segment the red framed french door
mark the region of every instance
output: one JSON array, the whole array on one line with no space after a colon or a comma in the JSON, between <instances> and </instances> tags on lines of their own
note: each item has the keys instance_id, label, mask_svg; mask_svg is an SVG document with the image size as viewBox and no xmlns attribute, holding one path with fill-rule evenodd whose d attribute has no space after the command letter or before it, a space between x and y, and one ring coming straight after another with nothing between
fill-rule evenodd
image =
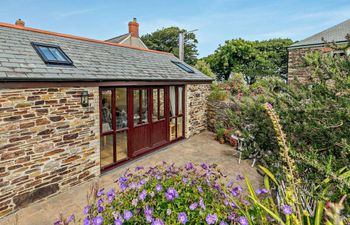
<instances>
[{"instance_id":1,"label":"red framed french door","mask_svg":"<svg viewBox=\"0 0 350 225\"><path fill-rule=\"evenodd\" d=\"M168 108L168 89L165 87L134 87L129 89L128 95L129 101L129 114L128 116L130 132L129 137L130 157L134 157L141 154L168 143L168 136L166 112Z\"/></svg>"},{"instance_id":2,"label":"red framed french door","mask_svg":"<svg viewBox=\"0 0 350 225\"><path fill-rule=\"evenodd\" d=\"M169 115L169 139L170 141L174 141L180 139L184 137L185 117L185 90L184 86L169 86L169 111L168 109Z\"/></svg>"}]
</instances>

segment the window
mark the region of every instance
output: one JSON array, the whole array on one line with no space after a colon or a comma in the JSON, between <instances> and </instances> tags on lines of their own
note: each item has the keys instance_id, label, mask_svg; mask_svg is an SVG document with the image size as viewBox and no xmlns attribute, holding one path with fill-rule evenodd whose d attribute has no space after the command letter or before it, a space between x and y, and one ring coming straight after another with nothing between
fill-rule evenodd
<instances>
[{"instance_id":1,"label":"window","mask_svg":"<svg viewBox=\"0 0 350 225\"><path fill-rule=\"evenodd\" d=\"M67 56L59 46L55 45L44 44L38 43L32 43L32 45L38 54L46 64L66 65L73 65L73 63L71 59Z\"/></svg>"},{"instance_id":2,"label":"window","mask_svg":"<svg viewBox=\"0 0 350 225\"><path fill-rule=\"evenodd\" d=\"M194 71L189 67L180 62L174 61L171 62L173 63L179 67L183 70L187 72L188 73L194 73Z\"/></svg>"}]
</instances>

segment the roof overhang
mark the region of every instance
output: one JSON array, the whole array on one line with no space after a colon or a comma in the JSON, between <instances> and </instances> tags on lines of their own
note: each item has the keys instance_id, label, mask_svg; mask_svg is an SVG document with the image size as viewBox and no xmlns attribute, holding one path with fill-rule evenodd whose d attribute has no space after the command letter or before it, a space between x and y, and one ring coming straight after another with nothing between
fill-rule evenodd
<instances>
[{"instance_id":1,"label":"roof overhang","mask_svg":"<svg viewBox=\"0 0 350 225\"><path fill-rule=\"evenodd\" d=\"M288 47L288 50L299 49L308 48L323 47L327 44L325 43L317 43L313 44L301 45L292 46ZM338 45L341 44L346 44L347 42L345 39L344 41L339 41L334 43Z\"/></svg>"}]
</instances>

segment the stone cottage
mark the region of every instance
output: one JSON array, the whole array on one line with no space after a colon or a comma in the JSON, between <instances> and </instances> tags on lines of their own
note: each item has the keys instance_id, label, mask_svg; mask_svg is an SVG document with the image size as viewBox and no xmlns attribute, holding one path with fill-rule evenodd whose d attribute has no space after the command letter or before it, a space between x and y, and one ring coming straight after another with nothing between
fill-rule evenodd
<instances>
[{"instance_id":1,"label":"stone cottage","mask_svg":"<svg viewBox=\"0 0 350 225\"><path fill-rule=\"evenodd\" d=\"M25 27L23 21L18 20L16 25L0 23L0 215L4 215L37 200L53 195L99 175L104 172L138 157L195 134L206 128L206 100L209 93L211 79L169 53L122 45L114 42L102 41Z\"/></svg>"},{"instance_id":2,"label":"stone cottage","mask_svg":"<svg viewBox=\"0 0 350 225\"><path fill-rule=\"evenodd\" d=\"M350 34L350 19L345 21L321 32L296 43L292 44L288 49L288 81L293 82L293 80L297 79L301 82L307 82L307 68L301 67L300 65L301 61L300 59L308 53L314 51L320 51L325 53L338 54L342 55L345 54L350 54L350 49L343 51L334 51L330 48L326 46L326 42L333 42L339 45L345 45L347 42L346 36Z\"/></svg>"}]
</instances>

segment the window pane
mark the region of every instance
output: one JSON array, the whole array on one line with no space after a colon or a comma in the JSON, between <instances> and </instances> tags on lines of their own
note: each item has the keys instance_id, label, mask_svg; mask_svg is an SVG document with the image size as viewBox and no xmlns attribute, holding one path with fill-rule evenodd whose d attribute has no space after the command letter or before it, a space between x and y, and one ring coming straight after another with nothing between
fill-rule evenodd
<instances>
[{"instance_id":1,"label":"window pane","mask_svg":"<svg viewBox=\"0 0 350 225\"><path fill-rule=\"evenodd\" d=\"M127 131L121 131L123 132L118 132L116 135L116 141L117 157L117 161L123 160L123 159L127 158Z\"/></svg>"},{"instance_id":2,"label":"window pane","mask_svg":"<svg viewBox=\"0 0 350 225\"><path fill-rule=\"evenodd\" d=\"M134 90L133 95L133 111L134 117L133 115L134 121L134 125L136 125L140 124L140 100L139 96L140 92L139 90Z\"/></svg>"},{"instance_id":3,"label":"window pane","mask_svg":"<svg viewBox=\"0 0 350 225\"><path fill-rule=\"evenodd\" d=\"M182 111L183 106L182 108L183 104L182 106L183 89L182 87L178 87L178 113L180 116L183 112L182 113L183 109Z\"/></svg>"},{"instance_id":4,"label":"window pane","mask_svg":"<svg viewBox=\"0 0 350 225\"><path fill-rule=\"evenodd\" d=\"M145 90L142 90L142 123L147 123L148 121L148 94L147 89L143 89Z\"/></svg>"},{"instance_id":5,"label":"window pane","mask_svg":"<svg viewBox=\"0 0 350 225\"><path fill-rule=\"evenodd\" d=\"M169 128L170 132L170 141L175 140L176 138L176 119L174 118L172 119L170 119L169 127L170 129Z\"/></svg>"},{"instance_id":6,"label":"window pane","mask_svg":"<svg viewBox=\"0 0 350 225\"><path fill-rule=\"evenodd\" d=\"M55 56L52 54L50 50L46 47L39 46L39 48L43 54L47 59L48 60L56 60Z\"/></svg>"},{"instance_id":7,"label":"window pane","mask_svg":"<svg viewBox=\"0 0 350 225\"><path fill-rule=\"evenodd\" d=\"M102 167L110 164L113 163L113 134L109 135L100 137L100 150L101 148L100 155L100 162Z\"/></svg>"},{"instance_id":8,"label":"window pane","mask_svg":"<svg viewBox=\"0 0 350 225\"><path fill-rule=\"evenodd\" d=\"M125 88L117 88L115 89L116 97L116 128L119 129L126 128L127 126L127 89Z\"/></svg>"},{"instance_id":9,"label":"window pane","mask_svg":"<svg viewBox=\"0 0 350 225\"><path fill-rule=\"evenodd\" d=\"M170 111L170 117L171 117L175 116L176 110L175 106L176 108L175 100L176 98L175 95L176 97L175 92L175 88L174 86L170 86L169 89L170 107L169 105Z\"/></svg>"},{"instance_id":10,"label":"window pane","mask_svg":"<svg viewBox=\"0 0 350 225\"><path fill-rule=\"evenodd\" d=\"M153 89L153 108L152 117L152 121L157 121L158 119L158 89Z\"/></svg>"},{"instance_id":11,"label":"window pane","mask_svg":"<svg viewBox=\"0 0 350 225\"><path fill-rule=\"evenodd\" d=\"M101 92L102 98L102 132L112 131L112 91L110 90L105 90Z\"/></svg>"},{"instance_id":12,"label":"window pane","mask_svg":"<svg viewBox=\"0 0 350 225\"><path fill-rule=\"evenodd\" d=\"M65 57L61 54L62 53L57 50L59 49L53 48L49 48L50 52L53 54L56 59L56 60L61 61L67 61Z\"/></svg>"},{"instance_id":13,"label":"window pane","mask_svg":"<svg viewBox=\"0 0 350 225\"><path fill-rule=\"evenodd\" d=\"M183 135L183 117L178 117L177 120L177 138L182 137Z\"/></svg>"},{"instance_id":14,"label":"window pane","mask_svg":"<svg viewBox=\"0 0 350 225\"><path fill-rule=\"evenodd\" d=\"M159 106L160 104L159 111L160 109L159 114L159 118L162 119L164 118L164 106L165 108L164 99L164 89L162 88L163 89L159 89Z\"/></svg>"}]
</instances>

